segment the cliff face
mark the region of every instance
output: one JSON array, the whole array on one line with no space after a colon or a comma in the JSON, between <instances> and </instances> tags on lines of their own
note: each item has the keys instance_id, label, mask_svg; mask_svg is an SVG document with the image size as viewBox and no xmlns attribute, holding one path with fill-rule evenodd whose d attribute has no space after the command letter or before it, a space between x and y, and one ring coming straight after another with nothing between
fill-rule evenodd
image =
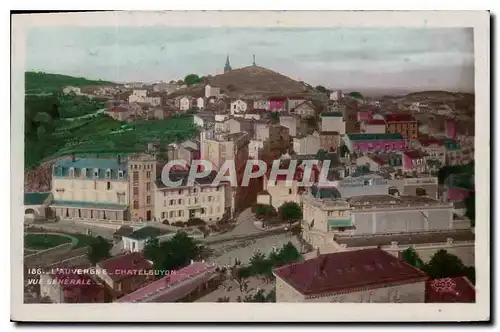
<instances>
[{"instance_id":1,"label":"cliff face","mask_svg":"<svg viewBox=\"0 0 500 332\"><path fill-rule=\"evenodd\" d=\"M24 182L24 193L31 192L47 192L51 190L51 186L52 166L54 162L45 163L25 173Z\"/></svg>"}]
</instances>

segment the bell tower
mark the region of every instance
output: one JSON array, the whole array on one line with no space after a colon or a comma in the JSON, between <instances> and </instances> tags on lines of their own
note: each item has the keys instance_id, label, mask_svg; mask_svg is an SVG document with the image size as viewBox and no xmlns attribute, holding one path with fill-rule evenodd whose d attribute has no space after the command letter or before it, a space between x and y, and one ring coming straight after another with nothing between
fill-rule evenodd
<instances>
[{"instance_id":1,"label":"bell tower","mask_svg":"<svg viewBox=\"0 0 500 332\"><path fill-rule=\"evenodd\" d=\"M224 69L224 73L229 72L227 71L231 71L230 60L229 61L229 56L227 56L225 65Z\"/></svg>"}]
</instances>

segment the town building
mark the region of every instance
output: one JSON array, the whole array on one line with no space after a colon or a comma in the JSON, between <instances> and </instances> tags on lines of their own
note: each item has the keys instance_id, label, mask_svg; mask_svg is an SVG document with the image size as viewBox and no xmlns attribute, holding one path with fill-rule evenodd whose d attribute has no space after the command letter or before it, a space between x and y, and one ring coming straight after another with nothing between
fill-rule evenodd
<instances>
[{"instance_id":1,"label":"town building","mask_svg":"<svg viewBox=\"0 0 500 332\"><path fill-rule=\"evenodd\" d=\"M77 267L69 269L70 273L63 270L40 274L39 285L40 283L40 296L49 298L52 303L101 303L108 302L109 297L105 287L98 279L89 274L79 273Z\"/></svg>"},{"instance_id":2,"label":"town building","mask_svg":"<svg viewBox=\"0 0 500 332\"><path fill-rule=\"evenodd\" d=\"M207 264L203 262L192 262L191 264L178 270L172 271L166 276L115 301L119 303L147 303L170 302L192 302L201 297L215 290L221 282L220 274L216 266Z\"/></svg>"},{"instance_id":3,"label":"town building","mask_svg":"<svg viewBox=\"0 0 500 332\"><path fill-rule=\"evenodd\" d=\"M287 98L285 97L276 96L274 97L270 97L269 100L269 110L275 112L281 112L286 111L286 104Z\"/></svg>"},{"instance_id":4,"label":"town building","mask_svg":"<svg viewBox=\"0 0 500 332\"><path fill-rule=\"evenodd\" d=\"M132 252L113 257L96 264L96 277L103 282L107 288L111 291L113 299L117 299L138 289L151 282L155 279L155 276L152 263L145 258L141 252ZM142 271L142 273L138 273L138 271Z\"/></svg>"},{"instance_id":5,"label":"town building","mask_svg":"<svg viewBox=\"0 0 500 332\"><path fill-rule=\"evenodd\" d=\"M81 88L72 86L67 86L63 88L63 93L66 94L70 94L81 95L82 93Z\"/></svg>"},{"instance_id":6,"label":"town building","mask_svg":"<svg viewBox=\"0 0 500 332\"><path fill-rule=\"evenodd\" d=\"M24 193L24 201L25 221L31 221L44 220L48 217L52 217L52 212L49 206L52 202L53 196L51 192L34 192L30 193Z\"/></svg>"},{"instance_id":7,"label":"town building","mask_svg":"<svg viewBox=\"0 0 500 332\"><path fill-rule=\"evenodd\" d=\"M364 109L362 110L358 110L357 113L357 120L361 122L369 122L371 119L372 121L373 112L372 110L368 110ZM384 121L384 125L385 127L385 123ZM384 127L384 131L385 133L385 129Z\"/></svg>"},{"instance_id":8,"label":"town building","mask_svg":"<svg viewBox=\"0 0 500 332\"><path fill-rule=\"evenodd\" d=\"M462 153L460 144L454 140L450 139L443 139L442 142L444 146L446 153L446 165L461 165L462 163Z\"/></svg>"},{"instance_id":9,"label":"town building","mask_svg":"<svg viewBox=\"0 0 500 332\"><path fill-rule=\"evenodd\" d=\"M207 222L215 222L223 218L226 212L231 214L232 204L231 190L227 183L221 183L215 187L212 183L218 173L214 170L208 175L202 178L197 178L192 186L188 186L188 180L189 172L170 172L170 180L175 182L180 181L180 186L174 187L169 187L164 184L162 180L157 180L155 184L155 199L156 203L155 208L155 218L162 221L166 220L170 223L177 222L185 222L195 218L201 219Z\"/></svg>"},{"instance_id":10,"label":"town building","mask_svg":"<svg viewBox=\"0 0 500 332\"><path fill-rule=\"evenodd\" d=\"M340 135L338 132L332 131L321 131L320 133L319 131L320 144L320 148L324 149L326 151L337 151L340 147Z\"/></svg>"},{"instance_id":11,"label":"town building","mask_svg":"<svg viewBox=\"0 0 500 332\"><path fill-rule=\"evenodd\" d=\"M329 94L329 99L333 101L337 101L341 100L344 96L342 92L343 91L337 90L333 91Z\"/></svg>"},{"instance_id":12,"label":"town building","mask_svg":"<svg viewBox=\"0 0 500 332\"><path fill-rule=\"evenodd\" d=\"M427 160L428 165L430 170L436 171L440 168L446 164L446 149L442 141L433 137L420 137L412 142L414 147L421 150L428 155Z\"/></svg>"},{"instance_id":13,"label":"town building","mask_svg":"<svg viewBox=\"0 0 500 332\"><path fill-rule=\"evenodd\" d=\"M203 111L197 113L193 115L193 121L196 126L203 128L212 127L210 126L215 125L216 117L212 112Z\"/></svg>"},{"instance_id":14,"label":"town building","mask_svg":"<svg viewBox=\"0 0 500 332\"><path fill-rule=\"evenodd\" d=\"M253 101L253 108L256 109L263 109L267 111L270 111L270 101L266 99L257 99Z\"/></svg>"},{"instance_id":15,"label":"town building","mask_svg":"<svg viewBox=\"0 0 500 332\"><path fill-rule=\"evenodd\" d=\"M168 230L151 226L145 226L128 233L121 236L122 245L124 250L128 252L142 252L149 241L153 240L157 240L160 242L166 241L172 238L176 233Z\"/></svg>"},{"instance_id":16,"label":"town building","mask_svg":"<svg viewBox=\"0 0 500 332\"><path fill-rule=\"evenodd\" d=\"M319 133L315 132L316 133L305 136L301 136L293 138L293 149L296 154L301 155L313 155L317 153L320 148L320 138Z\"/></svg>"},{"instance_id":17,"label":"town building","mask_svg":"<svg viewBox=\"0 0 500 332\"><path fill-rule=\"evenodd\" d=\"M155 92L151 93L148 90L144 89L134 89L131 94L128 98L128 102L131 103L142 103L149 104L153 106L160 106L162 103L161 95Z\"/></svg>"},{"instance_id":18,"label":"town building","mask_svg":"<svg viewBox=\"0 0 500 332\"><path fill-rule=\"evenodd\" d=\"M428 169L427 161L428 155L424 152L420 150L406 150L402 152L401 151L403 163L403 173L408 174L414 175L426 173Z\"/></svg>"},{"instance_id":19,"label":"town building","mask_svg":"<svg viewBox=\"0 0 500 332\"><path fill-rule=\"evenodd\" d=\"M255 159L259 159L259 150L263 149L264 147L264 143L263 141L255 140L250 140L249 143L249 158Z\"/></svg>"},{"instance_id":20,"label":"town building","mask_svg":"<svg viewBox=\"0 0 500 332\"><path fill-rule=\"evenodd\" d=\"M121 121L126 121L131 115L136 113L132 111L132 109L126 106L114 106L106 110L105 114L106 114L116 120Z\"/></svg>"},{"instance_id":21,"label":"town building","mask_svg":"<svg viewBox=\"0 0 500 332\"><path fill-rule=\"evenodd\" d=\"M74 220L97 220L120 221L129 219L129 168L127 162L118 157L113 159L80 158L71 157L58 160L53 166L52 173L52 193L54 200L51 206L54 210L57 217L61 219Z\"/></svg>"},{"instance_id":22,"label":"town building","mask_svg":"<svg viewBox=\"0 0 500 332\"><path fill-rule=\"evenodd\" d=\"M360 134L356 133L357 134L347 134L343 137L345 145L351 153L371 153L378 152L401 151L406 149L407 145L403 137L400 133L374 134L368 134L364 133Z\"/></svg>"},{"instance_id":23,"label":"town building","mask_svg":"<svg viewBox=\"0 0 500 332\"><path fill-rule=\"evenodd\" d=\"M130 216L132 221L149 221L153 220L154 200L153 184L160 172L159 161L156 155L148 153L140 153L138 154L130 155L128 159L128 172L129 176L128 181L129 186L128 190L130 199Z\"/></svg>"},{"instance_id":24,"label":"town building","mask_svg":"<svg viewBox=\"0 0 500 332\"><path fill-rule=\"evenodd\" d=\"M301 102L295 105L291 102L296 100L289 100L289 108L289 112L296 114L300 117L303 118L311 117L315 116L315 109L313 105L308 101L302 100L298 100ZM290 103L292 103L293 107L290 107Z\"/></svg>"},{"instance_id":25,"label":"town building","mask_svg":"<svg viewBox=\"0 0 500 332\"><path fill-rule=\"evenodd\" d=\"M381 172L386 171L390 173L393 171L398 172L402 175L403 165L403 161L402 154L398 153L378 153L374 154L367 154L357 158L355 163L359 166L366 166L369 171L374 172Z\"/></svg>"},{"instance_id":26,"label":"town building","mask_svg":"<svg viewBox=\"0 0 500 332\"><path fill-rule=\"evenodd\" d=\"M307 302L378 303L424 303L427 277L425 273L397 258L379 249L368 249L354 251L320 255L315 258L277 268L273 273L276 278L276 302Z\"/></svg>"},{"instance_id":27,"label":"town building","mask_svg":"<svg viewBox=\"0 0 500 332\"><path fill-rule=\"evenodd\" d=\"M297 136L297 130L298 122L296 117L290 114L285 113L281 113L283 114L280 114L280 125L281 125L289 129L289 134L292 138L293 137Z\"/></svg>"},{"instance_id":28,"label":"town building","mask_svg":"<svg viewBox=\"0 0 500 332\"><path fill-rule=\"evenodd\" d=\"M190 109L192 107L193 103L193 98L189 96L180 96L174 99L175 106L182 111L186 111Z\"/></svg>"},{"instance_id":29,"label":"town building","mask_svg":"<svg viewBox=\"0 0 500 332\"><path fill-rule=\"evenodd\" d=\"M216 87L213 87L208 84L206 85L205 86L205 98L216 97L216 98L220 96L220 88Z\"/></svg>"},{"instance_id":30,"label":"town building","mask_svg":"<svg viewBox=\"0 0 500 332\"><path fill-rule=\"evenodd\" d=\"M344 135L346 132L346 127L342 112L329 112L327 113L322 113L321 116L321 131L333 131L337 132L341 135Z\"/></svg>"},{"instance_id":31,"label":"town building","mask_svg":"<svg viewBox=\"0 0 500 332\"><path fill-rule=\"evenodd\" d=\"M405 139L410 140L415 140L418 136L418 122L411 114L391 113L385 115L385 118L387 129L386 128L387 133L398 133L402 135Z\"/></svg>"},{"instance_id":32,"label":"town building","mask_svg":"<svg viewBox=\"0 0 500 332\"><path fill-rule=\"evenodd\" d=\"M247 102L241 99L237 99L237 100L232 101L230 105L230 111L232 115L245 113L246 112L248 107Z\"/></svg>"},{"instance_id":33,"label":"town building","mask_svg":"<svg viewBox=\"0 0 500 332\"><path fill-rule=\"evenodd\" d=\"M386 124L384 120L378 119L373 119L362 122L361 126L361 130L363 133L374 134L381 134L386 133Z\"/></svg>"}]
</instances>

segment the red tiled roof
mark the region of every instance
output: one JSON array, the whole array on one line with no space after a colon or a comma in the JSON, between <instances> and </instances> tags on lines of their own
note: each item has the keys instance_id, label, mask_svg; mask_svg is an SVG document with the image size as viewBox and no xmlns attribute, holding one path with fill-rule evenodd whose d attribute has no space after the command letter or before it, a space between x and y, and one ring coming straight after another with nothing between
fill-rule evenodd
<instances>
[{"instance_id":1,"label":"red tiled roof","mask_svg":"<svg viewBox=\"0 0 500 332\"><path fill-rule=\"evenodd\" d=\"M426 274L379 248L350 251L323 255L316 258L278 268L273 272L302 294L307 295L338 292L355 291L359 289L384 287L390 285L409 283L427 280Z\"/></svg>"},{"instance_id":2,"label":"red tiled roof","mask_svg":"<svg viewBox=\"0 0 500 332\"><path fill-rule=\"evenodd\" d=\"M411 159L419 159L423 158L428 155L427 154L419 150L407 150L403 152L405 156L406 156Z\"/></svg>"},{"instance_id":3,"label":"red tiled roof","mask_svg":"<svg viewBox=\"0 0 500 332\"><path fill-rule=\"evenodd\" d=\"M455 278L446 278L430 280L426 283L426 302L435 303L475 303L475 289L471 282L465 277L457 277Z\"/></svg>"},{"instance_id":4,"label":"red tiled roof","mask_svg":"<svg viewBox=\"0 0 500 332\"><path fill-rule=\"evenodd\" d=\"M418 142L423 146L428 146L433 144L441 146L443 145L443 143L442 141L435 138L417 138Z\"/></svg>"},{"instance_id":5,"label":"red tiled roof","mask_svg":"<svg viewBox=\"0 0 500 332\"><path fill-rule=\"evenodd\" d=\"M384 125L386 124L385 120L379 119L374 119L367 121L366 124L369 125Z\"/></svg>"},{"instance_id":6,"label":"red tiled roof","mask_svg":"<svg viewBox=\"0 0 500 332\"><path fill-rule=\"evenodd\" d=\"M286 99L288 98L279 96L275 96L273 97L269 97L269 101L286 101Z\"/></svg>"},{"instance_id":7,"label":"red tiled roof","mask_svg":"<svg viewBox=\"0 0 500 332\"><path fill-rule=\"evenodd\" d=\"M388 160L379 156L375 155L370 157L373 161L379 165L384 165L388 163Z\"/></svg>"},{"instance_id":8,"label":"red tiled roof","mask_svg":"<svg viewBox=\"0 0 500 332\"><path fill-rule=\"evenodd\" d=\"M174 302L183 298L200 285L205 282L215 274L215 266L200 262L194 262L194 263L176 271L174 271L168 275L133 292L119 299L115 302ZM182 283L190 279L193 281L184 283ZM194 277L200 277L195 279Z\"/></svg>"},{"instance_id":9,"label":"red tiled roof","mask_svg":"<svg viewBox=\"0 0 500 332\"><path fill-rule=\"evenodd\" d=\"M412 122L417 120L410 114L400 113L402 114L392 113L391 114L387 114L386 113L385 118L388 123L391 122Z\"/></svg>"},{"instance_id":10,"label":"red tiled roof","mask_svg":"<svg viewBox=\"0 0 500 332\"><path fill-rule=\"evenodd\" d=\"M148 270L152 268L152 264L139 252L132 252L134 253L129 253L108 259L99 263L98 262L98 267L106 270L107 274L112 280L116 282L120 280L124 279L132 275L128 275L122 271L124 270L127 271L144 270Z\"/></svg>"},{"instance_id":11,"label":"red tiled roof","mask_svg":"<svg viewBox=\"0 0 500 332\"><path fill-rule=\"evenodd\" d=\"M75 303L94 302L96 298L98 298L99 293L103 291L103 286L99 284L87 274L70 273L63 271L53 274L52 275L52 283L58 283L63 291L64 301L68 303Z\"/></svg>"}]
</instances>

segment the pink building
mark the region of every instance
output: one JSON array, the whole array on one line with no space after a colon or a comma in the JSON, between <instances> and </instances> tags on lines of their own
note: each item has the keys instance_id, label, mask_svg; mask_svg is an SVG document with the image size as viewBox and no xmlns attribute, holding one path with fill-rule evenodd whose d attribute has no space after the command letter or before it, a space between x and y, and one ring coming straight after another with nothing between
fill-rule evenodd
<instances>
[{"instance_id":1,"label":"pink building","mask_svg":"<svg viewBox=\"0 0 500 332\"><path fill-rule=\"evenodd\" d=\"M452 139L456 139L456 122L452 119L447 119L445 122L445 133L446 137Z\"/></svg>"},{"instance_id":2,"label":"pink building","mask_svg":"<svg viewBox=\"0 0 500 332\"><path fill-rule=\"evenodd\" d=\"M403 152L403 172L407 173L411 173L415 172L419 174L424 173L427 169L426 161L428 156L425 152L418 150L408 150Z\"/></svg>"},{"instance_id":3,"label":"pink building","mask_svg":"<svg viewBox=\"0 0 500 332\"><path fill-rule=\"evenodd\" d=\"M368 110L361 110L357 112L357 117L358 121L368 121L372 119L372 111ZM385 121L384 124L385 126Z\"/></svg>"},{"instance_id":4,"label":"pink building","mask_svg":"<svg viewBox=\"0 0 500 332\"><path fill-rule=\"evenodd\" d=\"M216 266L200 262L193 262L181 269L175 271L171 271L168 275L133 292L119 299L114 302L142 303L175 302L191 302L214 290L218 286L219 278L219 273Z\"/></svg>"},{"instance_id":5,"label":"pink building","mask_svg":"<svg viewBox=\"0 0 500 332\"><path fill-rule=\"evenodd\" d=\"M385 152L394 151L402 151L407 149L407 145L401 134L399 133L372 134L364 133L356 133L352 134L346 134L344 137L344 141L346 146L350 152L363 153Z\"/></svg>"},{"instance_id":6,"label":"pink building","mask_svg":"<svg viewBox=\"0 0 500 332\"><path fill-rule=\"evenodd\" d=\"M269 99L270 111L284 111L286 106L286 98L284 97L272 97Z\"/></svg>"}]
</instances>

